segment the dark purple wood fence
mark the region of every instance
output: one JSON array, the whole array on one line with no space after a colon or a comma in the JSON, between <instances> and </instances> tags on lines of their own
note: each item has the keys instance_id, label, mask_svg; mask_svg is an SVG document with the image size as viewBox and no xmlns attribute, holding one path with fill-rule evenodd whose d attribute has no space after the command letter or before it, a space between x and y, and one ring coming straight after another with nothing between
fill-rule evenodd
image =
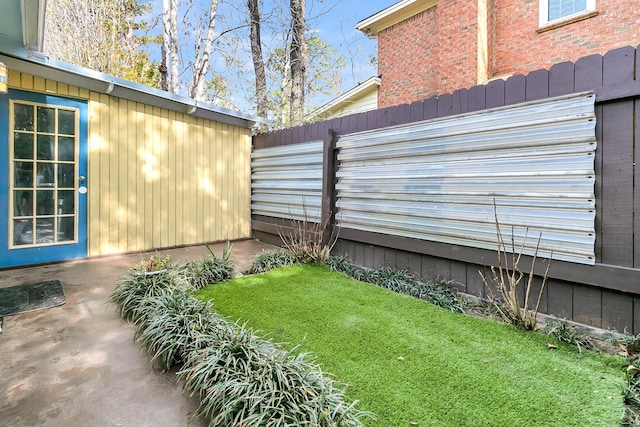
<instances>
[{"instance_id":1,"label":"dark purple wood fence","mask_svg":"<svg viewBox=\"0 0 640 427\"><path fill-rule=\"evenodd\" d=\"M640 54L636 48L626 47L611 51L604 55L590 55L577 61L556 64L549 70L537 70L525 76L521 75L411 103L287 129L254 137L254 149L321 139L325 141L325 183L323 187L323 214L327 215L334 210L334 142L339 135L457 114L591 90L596 93L596 134L598 142L596 153L596 265L590 266L557 261L552 262L549 281L543 295L541 312L599 327L640 333L640 167L636 168L636 161L640 161ZM495 263L496 255L491 251L346 229L341 232L334 252L347 255L358 264L368 267L386 266L414 271L425 278L445 278L459 282L462 291L479 296L486 295L478 271ZM283 224L275 218L252 216L252 227L256 238L277 242L276 223Z\"/></svg>"}]
</instances>

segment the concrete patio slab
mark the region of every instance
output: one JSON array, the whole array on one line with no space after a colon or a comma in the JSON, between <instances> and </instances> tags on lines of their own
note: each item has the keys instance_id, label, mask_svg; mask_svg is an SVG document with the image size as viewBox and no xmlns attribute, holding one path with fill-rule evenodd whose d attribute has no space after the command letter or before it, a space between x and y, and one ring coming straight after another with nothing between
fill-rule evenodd
<instances>
[{"instance_id":1,"label":"concrete patio slab","mask_svg":"<svg viewBox=\"0 0 640 427\"><path fill-rule=\"evenodd\" d=\"M206 420L192 417L198 406L197 398L184 393L173 372L163 373L151 360L151 356L133 340L134 327L120 319L114 306L106 302L115 285L115 281L131 266L151 254L136 254L0 271L0 287L56 279L62 282L68 302L62 306L4 318L3 331L0 338L0 426L134 426L138 427L185 426L206 426ZM246 268L255 254L272 246L253 240L233 242L232 258L241 271ZM158 252L171 255L173 261L185 261L209 256L204 245ZM226 244L211 245L215 254L220 254Z\"/></svg>"}]
</instances>

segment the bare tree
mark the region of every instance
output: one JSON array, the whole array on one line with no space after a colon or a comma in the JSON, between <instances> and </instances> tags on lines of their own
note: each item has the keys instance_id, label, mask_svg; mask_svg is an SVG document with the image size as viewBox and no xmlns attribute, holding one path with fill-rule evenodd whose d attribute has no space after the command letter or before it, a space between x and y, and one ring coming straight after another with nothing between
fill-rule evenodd
<instances>
[{"instance_id":1,"label":"bare tree","mask_svg":"<svg viewBox=\"0 0 640 427\"><path fill-rule=\"evenodd\" d=\"M302 123L304 116L305 84L308 55L308 48L305 36L306 25L305 16L306 0L290 0L291 20L292 35L290 48L291 84L291 106L290 121L292 125L297 125Z\"/></svg>"},{"instance_id":2,"label":"bare tree","mask_svg":"<svg viewBox=\"0 0 640 427\"><path fill-rule=\"evenodd\" d=\"M256 110L257 115L261 117L267 117L268 109L267 90L267 86L264 59L262 51L261 32L261 18L260 7L262 2L258 0L247 0L247 5L249 13L250 23L250 34L251 50L255 74L255 92L257 109Z\"/></svg>"},{"instance_id":3,"label":"bare tree","mask_svg":"<svg viewBox=\"0 0 640 427\"><path fill-rule=\"evenodd\" d=\"M310 110L309 99L318 94L336 95L342 80L341 71L345 63L344 58L313 31L309 31L308 25L316 19L329 13L342 0L317 0L293 2L293 11L291 0L229 0L224 3L224 12L220 14L222 28L225 24L225 18L229 18L229 12L237 12L241 18L230 20L242 24L234 28L228 26L217 34L216 48L224 62L224 67L219 67L215 72L227 76L228 84L235 87L229 92L232 102L238 102L238 92L242 93L244 99L256 106L256 114L274 119L274 127L283 127L299 124L304 121L304 113ZM249 54L252 59L251 67L254 73L246 75ZM294 27L297 35L294 41ZM292 89L296 80L296 90ZM292 109L292 101L297 106Z\"/></svg>"},{"instance_id":4,"label":"bare tree","mask_svg":"<svg viewBox=\"0 0 640 427\"><path fill-rule=\"evenodd\" d=\"M172 93L178 93L179 89L178 83L179 71L179 49L177 23L177 9L178 7L177 0L163 0L163 10L162 14L163 32L163 60L162 69L168 73L168 78L163 77L164 81L166 78L166 86L164 89ZM169 64L166 63L168 60Z\"/></svg>"},{"instance_id":5,"label":"bare tree","mask_svg":"<svg viewBox=\"0 0 640 427\"><path fill-rule=\"evenodd\" d=\"M190 94L191 98L201 100L203 96L205 84L206 76L209 69L209 63L212 50L215 33L214 32L218 4L218 0L211 0L208 19L206 35L203 40L202 33L203 33L201 25L198 28L196 42L192 75L192 83L190 89Z\"/></svg>"},{"instance_id":6,"label":"bare tree","mask_svg":"<svg viewBox=\"0 0 640 427\"><path fill-rule=\"evenodd\" d=\"M260 66L264 64L267 112L274 120L276 127L292 126L303 123L305 112L309 110L308 100L315 95L323 94L335 96L342 81L341 71L345 65L345 59L314 31L308 31L308 25L316 19L329 13L339 4L341 0L311 0L310 4L303 0L274 0L266 4L259 0L246 0L251 30L249 37L251 48L255 81L255 92L250 99L256 103L257 113L262 116L262 102L260 80L261 71ZM237 76L245 85L250 82L239 72ZM259 37L266 35L267 42L263 44ZM263 13L255 15L256 8ZM259 24L257 32L253 26ZM236 41L236 46L242 42Z\"/></svg>"},{"instance_id":7,"label":"bare tree","mask_svg":"<svg viewBox=\"0 0 640 427\"><path fill-rule=\"evenodd\" d=\"M210 0L206 14L192 11L194 6L198 8L202 3L191 0L179 2L179 0L163 0L163 11L162 15L163 29L163 56L164 64L168 73L167 90L173 93L179 93L181 76L185 76L185 71L190 69L191 81L181 87L188 87L188 95L194 99L203 100L215 36L215 27L218 4L218 0ZM183 54L189 59L186 64L180 62ZM180 9L181 3L187 5ZM193 42L192 48L188 45Z\"/></svg>"},{"instance_id":8,"label":"bare tree","mask_svg":"<svg viewBox=\"0 0 640 427\"><path fill-rule=\"evenodd\" d=\"M343 59L329 46L311 32L305 32L307 25L312 22L314 5L323 4L322 0L311 2L308 19L305 15L306 0L277 0L267 3L262 0L228 0L223 3L219 0L162 0L162 12L151 17L152 25L136 21L153 11L147 0L57 0L47 2L47 15L45 37L45 53L53 57L130 80L232 108L244 94L256 105L256 113L263 117L275 117L278 127L298 124L303 121L306 100L315 94L331 92L340 82L339 70L343 65ZM249 52L252 58L254 75L246 74ZM151 37L149 31L157 25L162 25L161 34ZM334 6L320 9L320 14L328 13ZM150 61L156 56L159 62Z\"/></svg>"},{"instance_id":9,"label":"bare tree","mask_svg":"<svg viewBox=\"0 0 640 427\"><path fill-rule=\"evenodd\" d=\"M291 102L292 96L291 73L291 61L290 50L285 50L283 57L281 78L280 85L280 102L277 107L280 108L281 124L285 124L292 125L292 113Z\"/></svg>"},{"instance_id":10,"label":"bare tree","mask_svg":"<svg viewBox=\"0 0 640 427\"><path fill-rule=\"evenodd\" d=\"M309 33L306 38L308 49L308 56L305 80L305 104L307 103L306 99L310 96L323 95L335 96L342 81L341 71L345 65L345 58L341 55L325 41L315 33ZM272 115L275 120L274 126L278 128L292 126L302 122L291 122L291 101L292 79L289 43L288 40L287 45L270 50L266 60L268 78L276 88L270 92L270 105ZM286 34L282 36L287 38Z\"/></svg>"}]
</instances>

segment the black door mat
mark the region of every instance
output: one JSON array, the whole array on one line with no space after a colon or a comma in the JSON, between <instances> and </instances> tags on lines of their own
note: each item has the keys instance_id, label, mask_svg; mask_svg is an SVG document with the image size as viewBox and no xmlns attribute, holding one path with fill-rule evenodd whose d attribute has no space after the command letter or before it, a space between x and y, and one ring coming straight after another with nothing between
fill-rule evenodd
<instances>
[{"instance_id":1,"label":"black door mat","mask_svg":"<svg viewBox=\"0 0 640 427\"><path fill-rule=\"evenodd\" d=\"M60 280L48 281L9 287L4 288L0 288L0 317L19 314L57 306L64 304L66 300Z\"/></svg>"}]
</instances>

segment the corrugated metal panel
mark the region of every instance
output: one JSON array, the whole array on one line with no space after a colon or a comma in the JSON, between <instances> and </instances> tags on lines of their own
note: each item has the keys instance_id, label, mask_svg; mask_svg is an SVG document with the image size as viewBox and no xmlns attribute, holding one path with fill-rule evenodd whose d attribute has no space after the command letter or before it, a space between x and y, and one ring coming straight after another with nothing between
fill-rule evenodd
<instances>
[{"instance_id":1,"label":"corrugated metal panel","mask_svg":"<svg viewBox=\"0 0 640 427\"><path fill-rule=\"evenodd\" d=\"M323 149L323 141L314 141L297 144L258 149L252 152L252 193L251 206L252 214L269 216L279 218L303 220L306 216L308 220L317 221L320 217L322 181Z\"/></svg>"},{"instance_id":2,"label":"corrugated metal panel","mask_svg":"<svg viewBox=\"0 0 640 427\"><path fill-rule=\"evenodd\" d=\"M512 227L516 246L521 245L528 227L525 252L533 255L539 232L542 236L539 255L578 263L595 264L595 228L594 161L596 148L594 94L584 93L428 121L341 136L337 142L339 168L337 174L337 220L342 227L495 250L494 199L504 240L511 246Z\"/></svg>"}]
</instances>

